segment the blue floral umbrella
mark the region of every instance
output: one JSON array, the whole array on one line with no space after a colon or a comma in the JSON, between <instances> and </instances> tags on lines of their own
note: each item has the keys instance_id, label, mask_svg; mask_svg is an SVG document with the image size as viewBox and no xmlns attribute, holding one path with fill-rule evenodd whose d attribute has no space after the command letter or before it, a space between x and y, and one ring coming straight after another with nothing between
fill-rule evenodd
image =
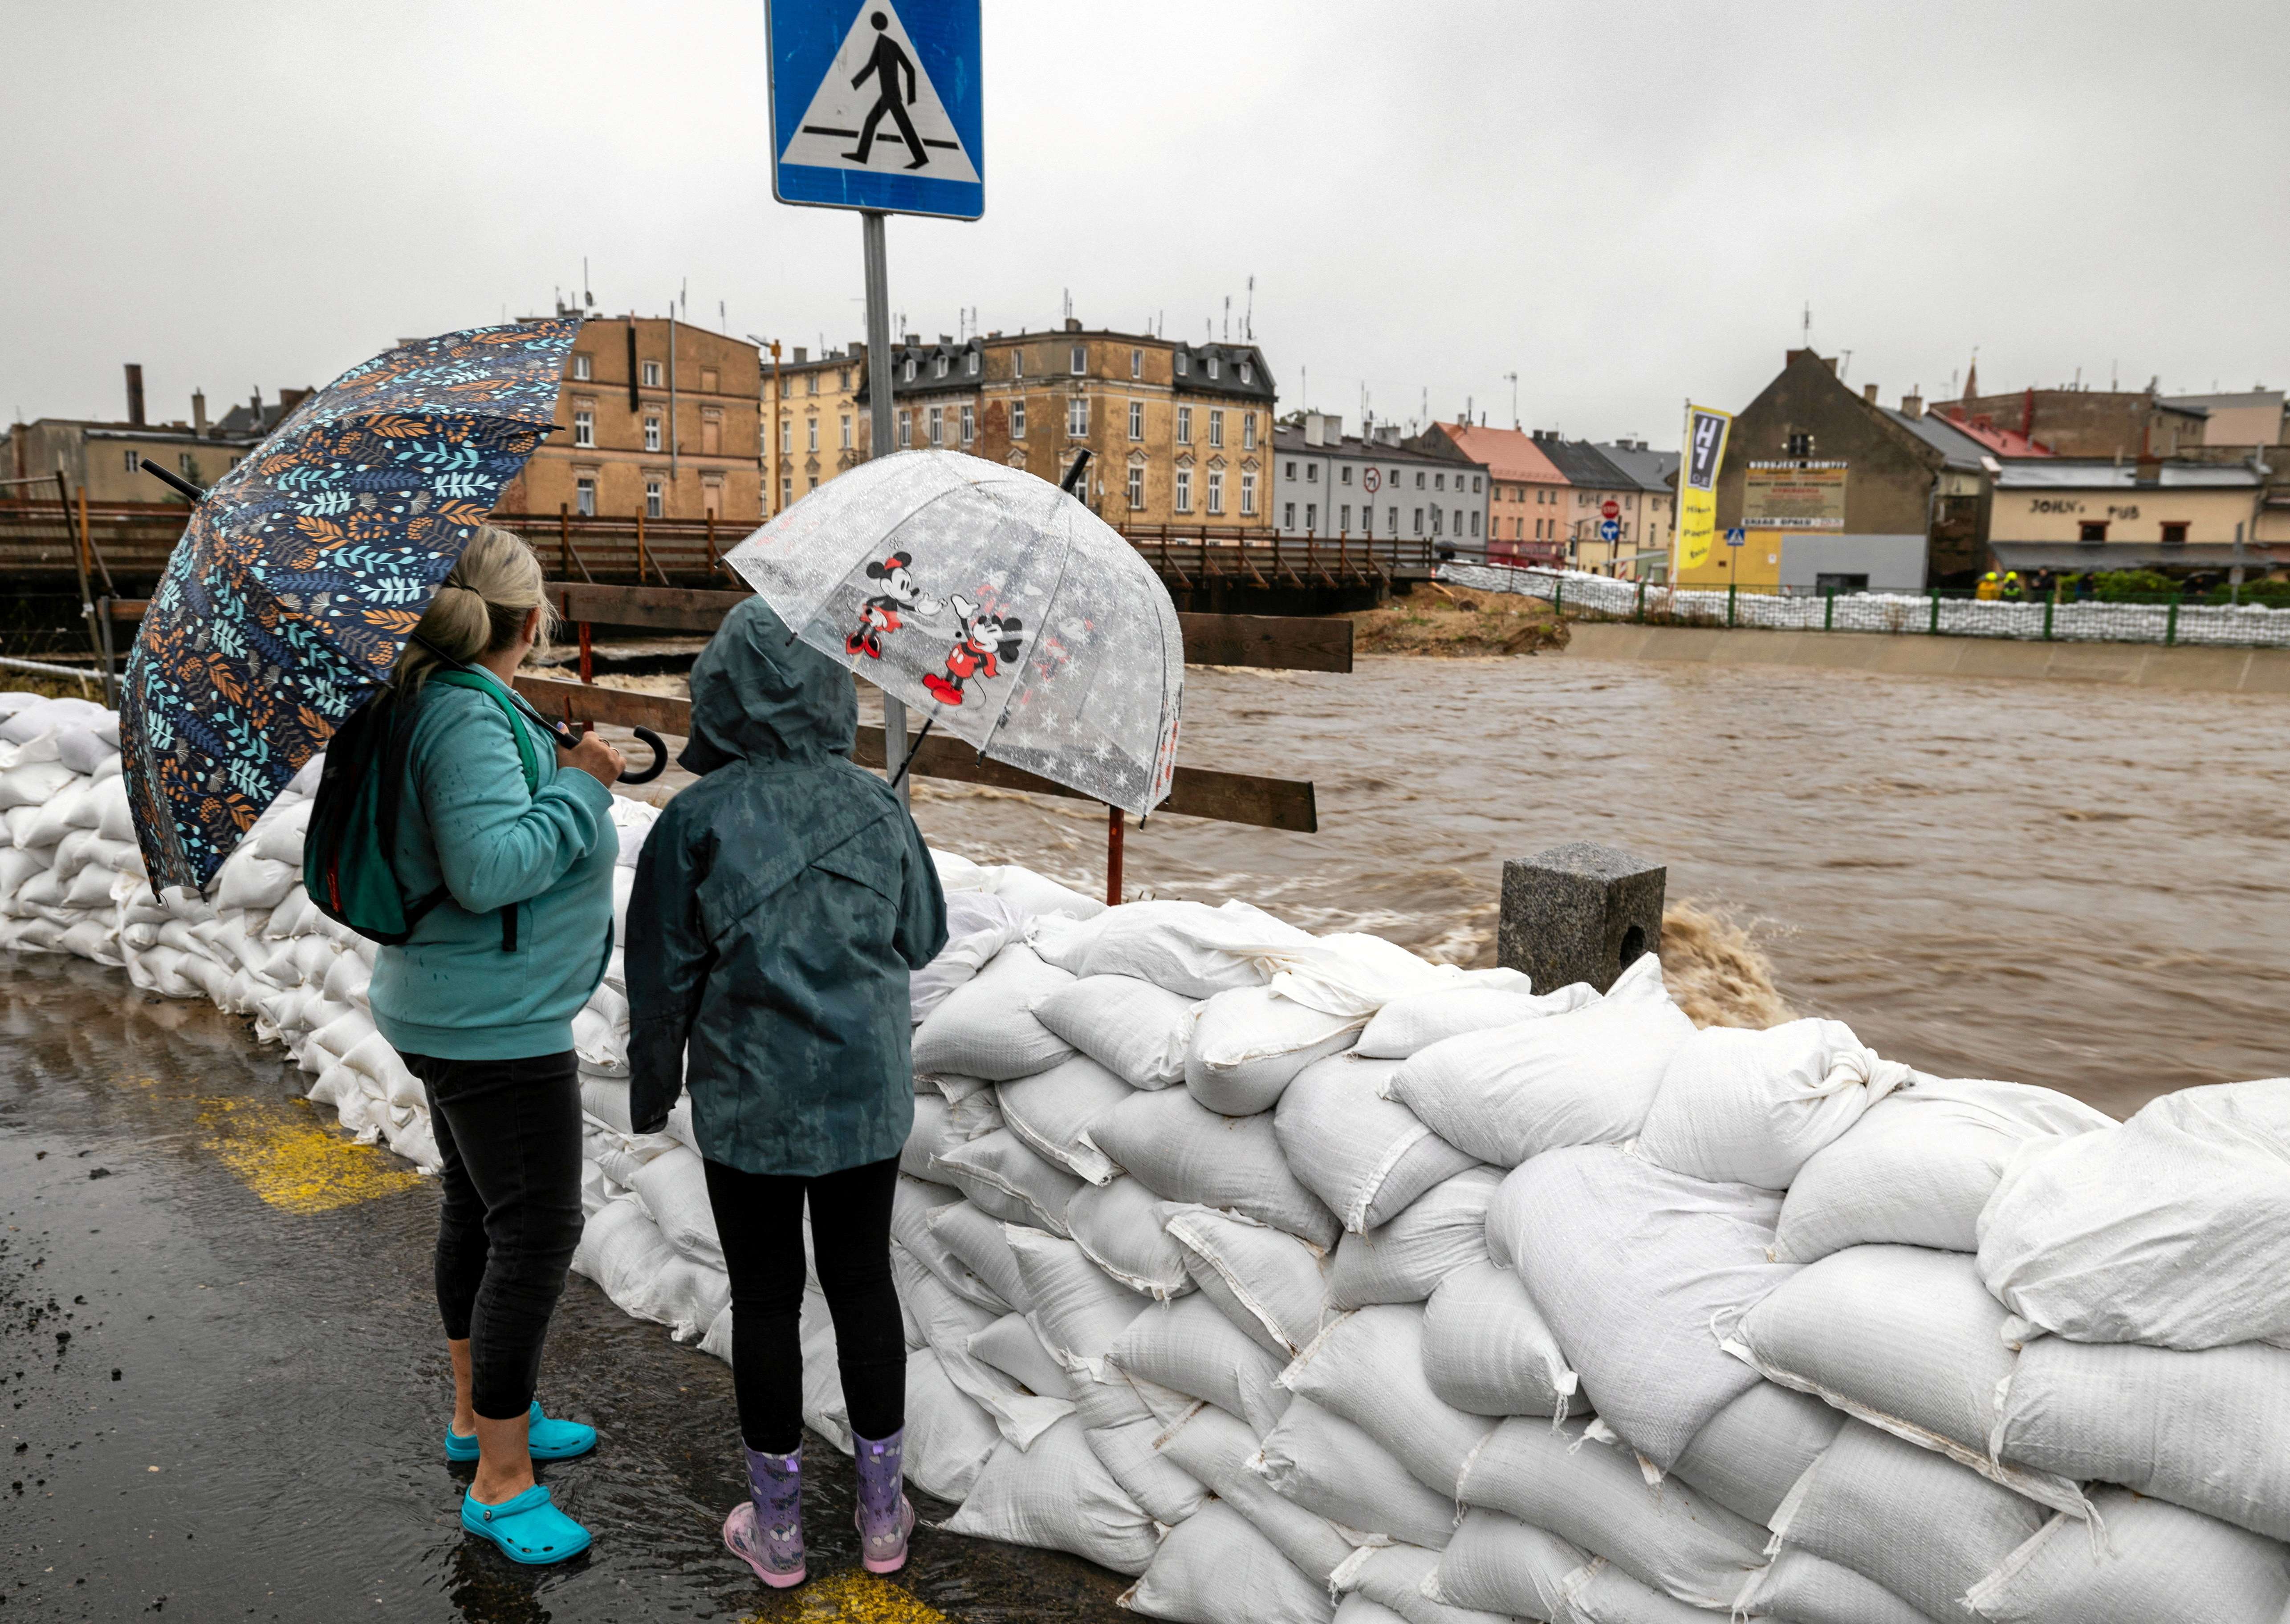
<instances>
[{"instance_id":1,"label":"blue floral umbrella","mask_svg":"<svg viewBox=\"0 0 2290 1624\"><path fill-rule=\"evenodd\" d=\"M400 346L356 367L302 402L196 506L151 601L127 664L121 720L125 780L152 886L204 889L246 829L350 714L381 685L444 576L554 420L560 379L581 318L571 316L459 332Z\"/></svg>"}]
</instances>

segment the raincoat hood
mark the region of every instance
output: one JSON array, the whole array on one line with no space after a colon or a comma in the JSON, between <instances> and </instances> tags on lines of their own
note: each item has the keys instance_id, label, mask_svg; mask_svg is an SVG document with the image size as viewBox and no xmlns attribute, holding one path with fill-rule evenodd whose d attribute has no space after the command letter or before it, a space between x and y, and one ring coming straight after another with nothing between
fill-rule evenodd
<instances>
[{"instance_id":1,"label":"raincoat hood","mask_svg":"<svg viewBox=\"0 0 2290 1624\"><path fill-rule=\"evenodd\" d=\"M799 641L761 598L750 598L730 612L691 672L692 733L679 761L685 769L701 776L737 761L810 763L847 756L856 737L857 703L852 676L843 666Z\"/></svg>"}]
</instances>

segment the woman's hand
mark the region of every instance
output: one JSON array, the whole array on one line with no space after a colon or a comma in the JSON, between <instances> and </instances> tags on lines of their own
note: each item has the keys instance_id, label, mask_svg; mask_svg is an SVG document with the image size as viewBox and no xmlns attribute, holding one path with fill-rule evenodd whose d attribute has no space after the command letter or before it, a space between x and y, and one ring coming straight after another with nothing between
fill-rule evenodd
<instances>
[{"instance_id":1,"label":"woman's hand","mask_svg":"<svg viewBox=\"0 0 2290 1624\"><path fill-rule=\"evenodd\" d=\"M556 751L560 770L579 770L589 773L609 788L624 772L627 763L620 751L604 741L600 736L591 732L583 735L576 748L569 750L560 748Z\"/></svg>"}]
</instances>

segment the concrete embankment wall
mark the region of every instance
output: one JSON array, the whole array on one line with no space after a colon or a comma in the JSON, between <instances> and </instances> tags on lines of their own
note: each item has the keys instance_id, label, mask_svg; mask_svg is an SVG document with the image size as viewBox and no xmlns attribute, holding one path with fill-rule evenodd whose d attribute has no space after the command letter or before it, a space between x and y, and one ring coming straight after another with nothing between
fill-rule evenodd
<instances>
[{"instance_id":1,"label":"concrete embankment wall","mask_svg":"<svg viewBox=\"0 0 2290 1624\"><path fill-rule=\"evenodd\" d=\"M1565 653L1572 658L1718 665L1778 665L1910 676L2049 680L2198 692L2249 692L2290 698L2290 649L2051 643L1857 633L1829 633L1649 626L1615 622L1574 621Z\"/></svg>"}]
</instances>

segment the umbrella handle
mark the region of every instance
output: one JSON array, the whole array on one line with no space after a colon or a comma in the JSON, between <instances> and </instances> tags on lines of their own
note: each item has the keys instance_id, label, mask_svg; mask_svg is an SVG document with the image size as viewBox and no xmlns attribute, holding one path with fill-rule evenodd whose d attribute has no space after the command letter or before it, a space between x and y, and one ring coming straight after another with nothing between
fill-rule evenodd
<instances>
[{"instance_id":1,"label":"umbrella handle","mask_svg":"<svg viewBox=\"0 0 2290 1624\"><path fill-rule=\"evenodd\" d=\"M663 742L657 733L646 727L637 726L631 729L637 739L649 747L653 754L652 763L642 771L622 773L620 782L631 785L648 783L660 777L668 764L669 756Z\"/></svg>"}]
</instances>

